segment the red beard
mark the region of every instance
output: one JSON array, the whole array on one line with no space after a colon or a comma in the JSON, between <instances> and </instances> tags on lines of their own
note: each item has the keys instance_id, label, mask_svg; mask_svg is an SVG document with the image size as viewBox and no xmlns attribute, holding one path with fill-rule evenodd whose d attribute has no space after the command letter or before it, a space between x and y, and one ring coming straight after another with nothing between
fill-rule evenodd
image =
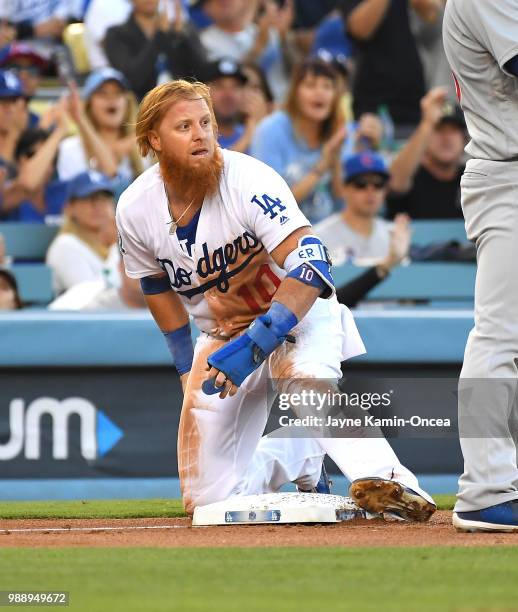
<instances>
[{"instance_id":1,"label":"red beard","mask_svg":"<svg viewBox=\"0 0 518 612\"><path fill-rule=\"evenodd\" d=\"M213 196L218 190L223 167L223 159L218 147L216 148L212 157L205 160L195 167L184 164L175 154L163 151L160 154L159 166L161 175L164 182L172 187L176 193L180 193L188 200L193 200L198 197Z\"/></svg>"}]
</instances>

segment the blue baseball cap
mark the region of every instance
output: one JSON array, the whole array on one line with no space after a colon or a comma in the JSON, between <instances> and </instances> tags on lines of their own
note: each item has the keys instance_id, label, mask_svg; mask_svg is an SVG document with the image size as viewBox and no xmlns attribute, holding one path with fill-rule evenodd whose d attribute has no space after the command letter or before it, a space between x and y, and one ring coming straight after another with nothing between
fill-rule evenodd
<instances>
[{"instance_id":1,"label":"blue baseball cap","mask_svg":"<svg viewBox=\"0 0 518 612\"><path fill-rule=\"evenodd\" d=\"M378 174L388 179L390 176L389 171L383 157L377 154L369 152L363 152L351 156L345 159L343 166L344 182L350 182L356 177L363 174Z\"/></svg>"},{"instance_id":2,"label":"blue baseball cap","mask_svg":"<svg viewBox=\"0 0 518 612\"><path fill-rule=\"evenodd\" d=\"M90 170L79 174L69 181L68 190L68 199L82 198L86 198L95 193L100 192L107 192L113 195L116 193L111 179L105 175L95 170Z\"/></svg>"},{"instance_id":3,"label":"blue baseball cap","mask_svg":"<svg viewBox=\"0 0 518 612\"><path fill-rule=\"evenodd\" d=\"M18 98L23 97L24 94L21 82L16 75L12 72L4 70L0 70L0 98Z\"/></svg>"},{"instance_id":4,"label":"blue baseball cap","mask_svg":"<svg viewBox=\"0 0 518 612\"><path fill-rule=\"evenodd\" d=\"M313 53L318 55L319 53L326 52L333 58L340 58L341 61L344 61L351 57L353 52L351 41L348 37L344 27L344 22L341 16L332 16L323 20L316 30L315 38L313 48Z\"/></svg>"},{"instance_id":5,"label":"blue baseball cap","mask_svg":"<svg viewBox=\"0 0 518 612\"><path fill-rule=\"evenodd\" d=\"M124 90L129 90L129 85L124 75L119 71L110 67L106 67L97 70L91 73L86 80L83 87L83 95L84 99L90 98L93 93L106 82L111 81L116 81Z\"/></svg>"}]
</instances>

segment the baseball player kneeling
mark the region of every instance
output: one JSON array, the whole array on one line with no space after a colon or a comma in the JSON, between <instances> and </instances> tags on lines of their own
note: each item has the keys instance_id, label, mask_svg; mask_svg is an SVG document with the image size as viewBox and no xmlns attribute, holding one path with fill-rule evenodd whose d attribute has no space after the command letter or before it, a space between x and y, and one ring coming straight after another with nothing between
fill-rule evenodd
<instances>
[{"instance_id":1,"label":"baseball player kneeling","mask_svg":"<svg viewBox=\"0 0 518 612\"><path fill-rule=\"evenodd\" d=\"M149 92L139 108L137 138L142 156L154 151L159 163L146 171L122 194L116 211L120 245L128 277L139 278L149 309L164 335L181 378L184 394L178 444L179 471L185 508L191 514L196 506L223 500L233 495L249 495L277 491L284 483L295 482L300 490L330 492L322 463L326 452L352 483L350 496L370 512L389 512L411 520L427 520L436 508L431 497L419 488L416 477L401 464L384 437L311 438L262 438L269 411L267 380L336 381L341 377L340 362L365 351L350 312L337 302L326 249L312 231L284 180L268 166L248 156L217 147L217 127L208 90L203 84L178 80L166 83ZM194 349L191 340L189 314L201 331Z\"/></svg>"}]
</instances>

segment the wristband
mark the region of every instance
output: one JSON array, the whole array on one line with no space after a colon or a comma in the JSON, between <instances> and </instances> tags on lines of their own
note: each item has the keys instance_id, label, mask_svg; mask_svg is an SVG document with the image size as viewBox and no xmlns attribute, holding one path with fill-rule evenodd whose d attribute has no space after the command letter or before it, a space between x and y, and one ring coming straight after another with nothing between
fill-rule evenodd
<instances>
[{"instance_id":1,"label":"wristband","mask_svg":"<svg viewBox=\"0 0 518 612\"><path fill-rule=\"evenodd\" d=\"M240 386L251 373L258 369L268 356L288 338L288 333L298 322L297 317L285 306L278 302L272 302L270 309L263 315L258 316L241 336L232 340L209 356L207 361L209 365L224 373L236 386ZM215 377L204 381L202 388L204 392L209 395L221 393L221 387L215 387Z\"/></svg>"},{"instance_id":2,"label":"wristband","mask_svg":"<svg viewBox=\"0 0 518 612\"><path fill-rule=\"evenodd\" d=\"M290 331L298 322L297 316L283 304L274 300L271 304L270 308L264 316L269 317L270 321L269 328L279 340L284 340Z\"/></svg>"},{"instance_id":3,"label":"wristband","mask_svg":"<svg viewBox=\"0 0 518 612\"><path fill-rule=\"evenodd\" d=\"M190 324L188 322L186 325L176 330L169 332L163 332L170 352L177 370L180 375L184 374L190 371L192 366L194 351L191 336Z\"/></svg>"}]
</instances>

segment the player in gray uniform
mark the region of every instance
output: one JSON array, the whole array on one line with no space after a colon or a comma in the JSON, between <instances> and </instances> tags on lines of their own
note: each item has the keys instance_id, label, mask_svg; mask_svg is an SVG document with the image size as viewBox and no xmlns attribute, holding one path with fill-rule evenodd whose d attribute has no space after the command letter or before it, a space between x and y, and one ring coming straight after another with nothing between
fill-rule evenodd
<instances>
[{"instance_id":1,"label":"player in gray uniform","mask_svg":"<svg viewBox=\"0 0 518 612\"><path fill-rule=\"evenodd\" d=\"M517 422L513 416L518 378L518 275L516 267L518 258L518 0L449 0L446 7L443 29L445 51L456 81L457 92L471 139L465 150L471 156L461 181L462 203L468 237L477 244L478 266L475 293L475 326L468 338L459 387L459 428L465 465L459 484L459 491L453 519L454 526L460 530L518 531L518 513Z\"/></svg>"}]
</instances>

